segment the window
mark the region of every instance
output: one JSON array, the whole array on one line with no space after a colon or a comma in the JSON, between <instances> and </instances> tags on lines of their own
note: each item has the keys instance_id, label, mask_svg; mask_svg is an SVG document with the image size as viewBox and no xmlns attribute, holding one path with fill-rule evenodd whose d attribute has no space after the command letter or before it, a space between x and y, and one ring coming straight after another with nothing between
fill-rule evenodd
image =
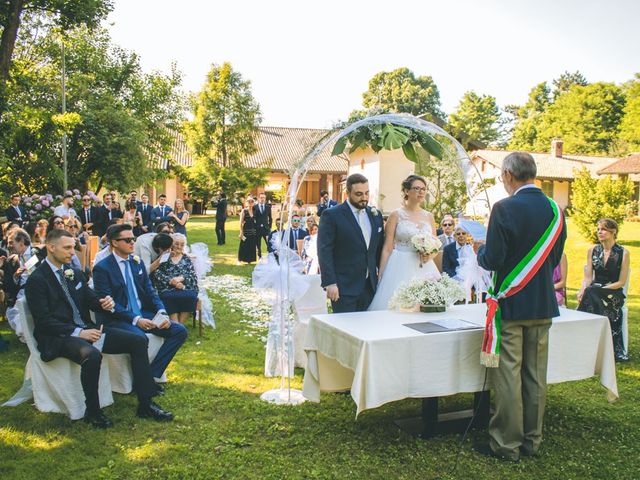
<instances>
[{"instance_id":1,"label":"window","mask_svg":"<svg viewBox=\"0 0 640 480\"><path fill-rule=\"evenodd\" d=\"M542 181L541 188L544 194L551 198L553 198L554 188L553 189L554 183L553 181Z\"/></svg>"}]
</instances>

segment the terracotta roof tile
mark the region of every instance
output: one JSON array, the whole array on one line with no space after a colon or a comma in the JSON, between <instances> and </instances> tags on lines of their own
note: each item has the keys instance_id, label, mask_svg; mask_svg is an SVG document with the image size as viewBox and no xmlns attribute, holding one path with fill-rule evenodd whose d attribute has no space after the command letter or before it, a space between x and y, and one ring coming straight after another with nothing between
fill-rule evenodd
<instances>
[{"instance_id":1,"label":"terracotta roof tile","mask_svg":"<svg viewBox=\"0 0 640 480\"><path fill-rule=\"evenodd\" d=\"M640 153L635 153L617 161L598 171L599 174L618 174L625 175L636 174L640 174Z\"/></svg>"}]
</instances>

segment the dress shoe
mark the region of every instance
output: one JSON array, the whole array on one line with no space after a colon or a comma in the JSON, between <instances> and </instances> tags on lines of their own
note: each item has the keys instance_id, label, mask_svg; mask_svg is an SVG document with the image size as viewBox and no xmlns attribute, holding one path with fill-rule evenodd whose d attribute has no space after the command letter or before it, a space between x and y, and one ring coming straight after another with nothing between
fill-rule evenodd
<instances>
[{"instance_id":1,"label":"dress shoe","mask_svg":"<svg viewBox=\"0 0 640 480\"><path fill-rule=\"evenodd\" d=\"M113 424L103 413L100 409L96 413L85 413L83 420L87 423L91 425L96 428L103 429L112 428Z\"/></svg>"},{"instance_id":2,"label":"dress shoe","mask_svg":"<svg viewBox=\"0 0 640 480\"><path fill-rule=\"evenodd\" d=\"M484 456L489 457L495 458L506 461L515 462L513 463L519 462L519 456L515 458L499 454L493 451L489 444L476 444L473 448L476 452Z\"/></svg>"},{"instance_id":3,"label":"dress shoe","mask_svg":"<svg viewBox=\"0 0 640 480\"><path fill-rule=\"evenodd\" d=\"M173 414L170 412L164 410L158 405L154 402L149 402L149 405L140 405L137 410L137 416L141 418L150 418L157 421L169 421L173 420Z\"/></svg>"}]
</instances>

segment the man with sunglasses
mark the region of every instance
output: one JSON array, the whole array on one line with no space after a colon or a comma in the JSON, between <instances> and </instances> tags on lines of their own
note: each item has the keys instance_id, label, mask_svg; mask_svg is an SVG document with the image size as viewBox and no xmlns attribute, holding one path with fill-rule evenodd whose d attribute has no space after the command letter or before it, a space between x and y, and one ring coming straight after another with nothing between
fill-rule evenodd
<instances>
[{"instance_id":1,"label":"man with sunglasses","mask_svg":"<svg viewBox=\"0 0 640 480\"><path fill-rule=\"evenodd\" d=\"M78 216L84 230L85 231L91 234L93 233L93 226L95 222L99 220L99 216L100 214L98 208L92 205L92 200L89 195L85 194L82 198L82 208L80 211Z\"/></svg>"},{"instance_id":2,"label":"man with sunglasses","mask_svg":"<svg viewBox=\"0 0 640 480\"><path fill-rule=\"evenodd\" d=\"M455 223L453 215L449 214L444 214L441 224L441 228L442 232L437 235L442 245L441 250L448 245L455 243L454 233Z\"/></svg>"},{"instance_id":3,"label":"man with sunglasses","mask_svg":"<svg viewBox=\"0 0 640 480\"><path fill-rule=\"evenodd\" d=\"M461 227L456 227L454 233L455 241L445 246L443 250L443 257L442 262L443 272L452 278L456 277L457 273L456 271L459 266L459 262L460 250L467 244L468 236L467 232Z\"/></svg>"},{"instance_id":4,"label":"man with sunglasses","mask_svg":"<svg viewBox=\"0 0 640 480\"><path fill-rule=\"evenodd\" d=\"M166 319L158 325L151 320L159 313L166 313L165 307L151 283L145 265L138 256L133 255L135 238L130 224L111 225L107 232L107 238L113 253L93 267L94 287L99 296L113 298L115 305L111 312L104 314L107 332L112 328L123 329L145 337L147 332L164 338L164 342L151 366L152 375L158 380L163 375L167 367L187 337L187 330L183 325Z\"/></svg>"}]
</instances>

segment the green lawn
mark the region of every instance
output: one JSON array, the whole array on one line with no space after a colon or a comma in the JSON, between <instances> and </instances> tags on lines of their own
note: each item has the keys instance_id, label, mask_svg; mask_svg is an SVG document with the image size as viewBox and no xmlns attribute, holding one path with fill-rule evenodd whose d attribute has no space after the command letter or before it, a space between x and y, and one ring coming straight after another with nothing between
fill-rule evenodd
<instances>
[{"instance_id":1,"label":"green lawn","mask_svg":"<svg viewBox=\"0 0 640 480\"><path fill-rule=\"evenodd\" d=\"M420 413L420 400L404 400L362 413L356 421L354 404L348 395L324 394L320 404L307 403L297 407L276 407L260 401L259 394L278 385L279 381L263 377L264 346L256 339L237 333L244 315L232 311L224 298L213 296L218 330L207 329L202 339L193 331L168 371L170 382L160 404L176 413L176 421L165 425L135 418L135 400L132 396L115 395L115 404L105 411L115 421L115 428L99 432L80 422L72 422L62 415L38 413L31 405L0 409L0 479L239 479L374 478L397 479L460 478L576 479L591 478L640 479L640 412L638 319L640 312L638 283L632 282L630 291L631 347L632 361L618 367L619 402L607 404L604 390L595 379L550 386L542 457L513 465L482 457L470 450L473 439L484 439L485 432L473 432L461 451L456 475L448 475L455 462L460 438L456 434L425 441L418 440L398 431L392 420ZM193 218L188 226L190 241L207 241L215 262L214 273L250 276L252 267L236 265L238 220L228 222L228 246L215 246L214 221L209 217ZM0 401L8 398L20 387L27 351L9 333L7 323L0 323L0 332L11 339L11 352L0 355ZM572 226L568 243L570 298L575 306L575 291L580 282L588 244L578 237ZM624 224L620 241L630 248L633 273L640 269L640 224ZM460 395L447 399L445 408L453 408L471 400L469 395ZM293 383L301 388L301 371Z\"/></svg>"}]
</instances>

